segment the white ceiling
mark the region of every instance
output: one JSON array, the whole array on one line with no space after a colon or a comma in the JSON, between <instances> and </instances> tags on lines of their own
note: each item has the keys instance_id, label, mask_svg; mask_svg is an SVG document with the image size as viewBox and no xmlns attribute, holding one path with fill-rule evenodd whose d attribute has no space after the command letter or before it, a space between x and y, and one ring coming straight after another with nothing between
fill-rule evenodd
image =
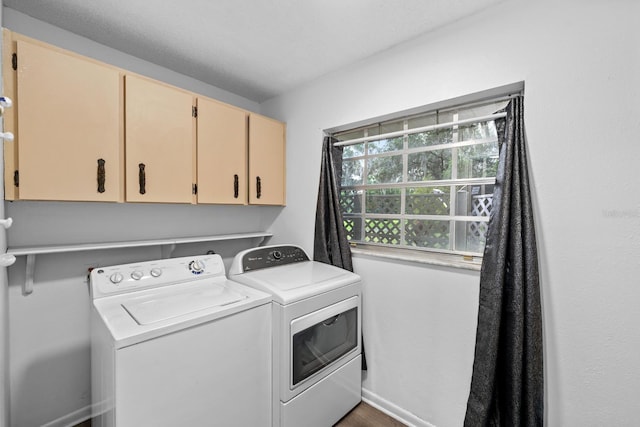
<instances>
[{"instance_id":1,"label":"white ceiling","mask_svg":"<svg viewBox=\"0 0 640 427\"><path fill-rule=\"evenodd\" d=\"M48 0L4 0L5 6L108 46L165 67L257 102L276 96L332 71L506 0L236 0Z\"/></svg>"}]
</instances>

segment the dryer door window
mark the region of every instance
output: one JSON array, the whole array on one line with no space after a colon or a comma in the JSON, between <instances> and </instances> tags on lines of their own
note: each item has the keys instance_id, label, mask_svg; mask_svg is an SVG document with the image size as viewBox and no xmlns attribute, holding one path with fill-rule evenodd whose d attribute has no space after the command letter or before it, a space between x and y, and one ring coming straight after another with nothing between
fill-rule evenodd
<instances>
[{"instance_id":1,"label":"dryer door window","mask_svg":"<svg viewBox=\"0 0 640 427\"><path fill-rule=\"evenodd\" d=\"M357 298L355 298L356 307L351 304L345 304L351 300L344 301L335 305L319 311L292 322L292 369L291 386L294 387L302 381L323 369L358 347L358 313Z\"/></svg>"}]
</instances>

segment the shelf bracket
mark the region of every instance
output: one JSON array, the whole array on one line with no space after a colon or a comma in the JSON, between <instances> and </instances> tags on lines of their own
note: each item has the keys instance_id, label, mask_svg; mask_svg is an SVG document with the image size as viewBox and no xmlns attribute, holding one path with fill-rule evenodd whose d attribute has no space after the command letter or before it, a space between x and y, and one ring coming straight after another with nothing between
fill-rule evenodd
<instances>
[{"instance_id":1,"label":"shelf bracket","mask_svg":"<svg viewBox=\"0 0 640 427\"><path fill-rule=\"evenodd\" d=\"M264 235L260 241L258 242L257 246L262 246L273 236L269 235Z\"/></svg>"},{"instance_id":2,"label":"shelf bracket","mask_svg":"<svg viewBox=\"0 0 640 427\"><path fill-rule=\"evenodd\" d=\"M33 291L33 287L35 270L35 266L36 254L28 254L26 260L26 272L25 279L24 283L22 287L22 295L26 296L30 295Z\"/></svg>"},{"instance_id":3,"label":"shelf bracket","mask_svg":"<svg viewBox=\"0 0 640 427\"><path fill-rule=\"evenodd\" d=\"M162 259L166 259L171 258L172 254L176 247L176 243L169 243L171 244L166 244L161 246L161 257Z\"/></svg>"}]
</instances>

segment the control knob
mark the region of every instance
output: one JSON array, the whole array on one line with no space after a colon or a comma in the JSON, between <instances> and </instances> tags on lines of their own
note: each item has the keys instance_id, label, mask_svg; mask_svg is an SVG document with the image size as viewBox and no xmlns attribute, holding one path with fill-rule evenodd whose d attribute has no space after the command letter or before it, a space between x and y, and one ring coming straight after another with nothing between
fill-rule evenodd
<instances>
[{"instance_id":1,"label":"control knob","mask_svg":"<svg viewBox=\"0 0 640 427\"><path fill-rule=\"evenodd\" d=\"M162 274L162 269L155 267L157 268L152 268L150 271L151 276L154 277L160 277Z\"/></svg>"},{"instance_id":2,"label":"control knob","mask_svg":"<svg viewBox=\"0 0 640 427\"><path fill-rule=\"evenodd\" d=\"M124 278L124 276L120 273L117 272L110 275L110 280L113 284L117 284L121 282Z\"/></svg>"},{"instance_id":3,"label":"control knob","mask_svg":"<svg viewBox=\"0 0 640 427\"><path fill-rule=\"evenodd\" d=\"M201 274L204 270L205 267L203 262L196 260L194 260L189 263L189 268L192 273L197 274Z\"/></svg>"},{"instance_id":4,"label":"control knob","mask_svg":"<svg viewBox=\"0 0 640 427\"><path fill-rule=\"evenodd\" d=\"M131 278L135 280L139 280L143 278L144 275L142 271L138 270L134 270L131 274Z\"/></svg>"},{"instance_id":5,"label":"control knob","mask_svg":"<svg viewBox=\"0 0 640 427\"><path fill-rule=\"evenodd\" d=\"M279 260L283 257L282 252L281 252L277 250L272 252L272 256L275 260Z\"/></svg>"}]
</instances>

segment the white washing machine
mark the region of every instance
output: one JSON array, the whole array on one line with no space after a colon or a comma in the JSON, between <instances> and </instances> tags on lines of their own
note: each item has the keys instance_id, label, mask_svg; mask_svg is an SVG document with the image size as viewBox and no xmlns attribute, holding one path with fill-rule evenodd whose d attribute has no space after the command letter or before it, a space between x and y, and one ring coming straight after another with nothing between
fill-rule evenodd
<instances>
[{"instance_id":1,"label":"white washing machine","mask_svg":"<svg viewBox=\"0 0 640 427\"><path fill-rule=\"evenodd\" d=\"M109 427L174 426L271 426L271 407L271 295L226 279L224 264L218 254L95 268L90 275L92 302L92 374L93 426Z\"/></svg>"},{"instance_id":2,"label":"white washing machine","mask_svg":"<svg viewBox=\"0 0 640 427\"><path fill-rule=\"evenodd\" d=\"M240 252L235 258L229 271L229 278L270 294L273 298L273 426L292 427L330 427L361 401L361 281L359 276L343 269L310 260L302 248L292 245L261 247Z\"/></svg>"}]
</instances>

